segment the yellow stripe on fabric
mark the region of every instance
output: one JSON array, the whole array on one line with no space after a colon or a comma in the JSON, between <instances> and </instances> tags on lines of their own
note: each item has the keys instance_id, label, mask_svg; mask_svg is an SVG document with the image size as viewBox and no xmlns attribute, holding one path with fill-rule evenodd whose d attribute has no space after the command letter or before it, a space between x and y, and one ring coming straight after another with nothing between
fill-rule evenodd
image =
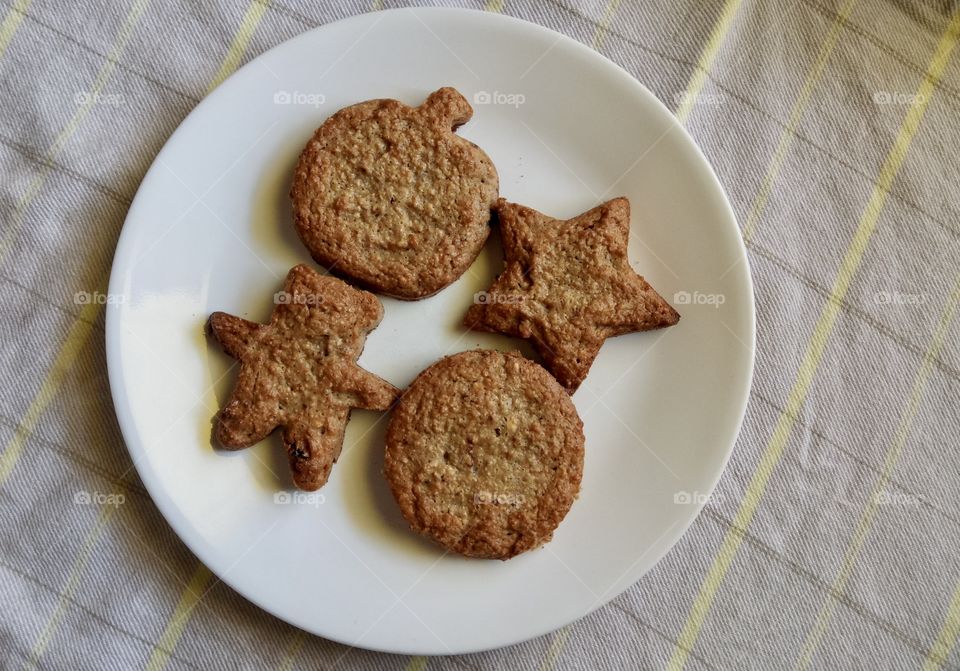
<instances>
[{"instance_id":1,"label":"yellow stripe on fabric","mask_svg":"<svg viewBox=\"0 0 960 671\"><path fill-rule=\"evenodd\" d=\"M504 9L506 4L505 0L488 0L484 8L488 12L498 13L502 13Z\"/></svg>"},{"instance_id":2,"label":"yellow stripe on fabric","mask_svg":"<svg viewBox=\"0 0 960 671\"><path fill-rule=\"evenodd\" d=\"M100 304L89 303L83 307L80 314L72 325L65 342L47 375L23 416L13 436L0 454L0 488L5 484L22 453L28 439L35 429L48 405L52 401L74 363L77 356L88 340L93 328L93 323L99 314Z\"/></svg>"},{"instance_id":3,"label":"yellow stripe on fabric","mask_svg":"<svg viewBox=\"0 0 960 671\"><path fill-rule=\"evenodd\" d=\"M303 645L306 639L306 633L302 630L297 629L294 634L277 668L277 671L288 671L292 668L293 662Z\"/></svg>"},{"instance_id":4,"label":"yellow stripe on fabric","mask_svg":"<svg viewBox=\"0 0 960 671\"><path fill-rule=\"evenodd\" d=\"M826 39L822 45L812 68L808 73L802 86L800 94L793 106L788 121L760 187L751 206L743 231L744 241L749 242L752 238L759 219L762 215L774 183L781 169L798 127L807 108L812 93L822 74L831 54L837 43L842 30L857 0L848 0L834 19Z\"/></svg>"},{"instance_id":5,"label":"yellow stripe on fabric","mask_svg":"<svg viewBox=\"0 0 960 671\"><path fill-rule=\"evenodd\" d=\"M566 625L555 633L550 643L540 667L538 671L552 671L560 657L564 649L570 633L571 625Z\"/></svg>"},{"instance_id":6,"label":"yellow stripe on fabric","mask_svg":"<svg viewBox=\"0 0 960 671\"><path fill-rule=\"evenodd\" d=\"M14 35L21 23L25 14L33 0L17 0L8 12L0 26L0 58L2 58Z\"/></svg>"},{"instance_id":7,"label":"yellow stripe on fabric","mask_svg":"<svg viewBox=\"0 0 960 671\"><path fill-rule=\"evenodd\" d=\"M252 0L243 17L239 28L235 35L224 59L208 88L208 93L217 87L231 74L236 70L245 54L250 42L268 7L265 1L259 0Z\"/></svg>"},{"instance_id":8,"label":"yellow stripe on fabric","mask_svg":"<svg viewBox=\"0 0 960 671\"><path fill-rule=\"evenodd\" d=\"M960 635L960 581L958 581L942 627L928 654L923 666L923 671L936 671L944 667Z\"/></svg>"},{"instance_id":9,"label":"yellow stripe on fabric","mask_svg":"<svg viewBox=\"0 0 960 671\"><path fill-rule=\"evenodd\" d=\"M17 204L15 210L0 242L0 265L4 262L22 226L26 210L40 192L52 168L54 158L58 155L89 113L115 70L117 61L124 51L135 28L150 0L135 0L121 27L115 42L99 71L90 90L75 93L82 94L81 103L66 125L60 132L45 154L38 174L31 182Z\"/></svg>"},{"instance_id":10,"label":"yellow stripe on fabric","mask_svg":"<svg viewBox=\"0 0 960 671\"><path fill-rule=\"evenodd\" d=\"M90 303L85 306L71 327L66 340L38 392L32 400L13 437L0 456L0 487L9 478L30 436L35 429L43 413L55 395L89 337L100 308L98 304ZM54 635L67 605L78 586L94 545L102 529L117 507L105 505L75 559L64 590L54 611L35 643L25 668L34 668ZM21 227L24 211L35 196L50 170L50 160L58 153L89 111L86 105L77 111L48 151L44 167L17 206L11 224L0 243L0 264ZM148 0L138 0L131 8L120 30L106 62L101 68L87 102L91 103L102 89L114 68L116 60L125 48L133 29L145 10Z\"/></svg>"},{"instance_id":11,"label":"yellow stripe on fabric","mask_svg":"<svg viewBox=\"0 0 960 671\"><path fill-rule=\"evenodd\" d=\"M206 586L214 576L202 563L198 563L197 569L183 592L171 618L165 628L160 640L155 647L146 668L150 671L158 671L164 668L177 644ZM209 89L212 90L231 74L239 65L242 60L250 41L268 6L258 0L253 0L247 10Z\"/></svg>"},{"instance_id":12,"label":"yellow stripe on fabric","mask_svg":"<svg viewBox=\"0 0 960 671\"><path fill-rule=\"evenodd\" d=\"M428 662L428 658L421 656L411 657L404 671L423 671L426 669Z\"/></svg>"},{"instance_id":13,"label":"yellow stripe on fabric","mask_svg":"<svg viewBox=\"0 0 960 671\"><path fill-rule=\"evenodd\" d=\"M594 34L592 41L592 46L595 50L601 48L607 32L611 23L617 12L621 0L609 0L606 5L603 14Z\"/></svg>"},{"instance_id":14,"label":"yellow stripe on fabric","mask_svg":"<svg viewBox=\"0 0 960 671\"><path fill-rule=\"evenodd\" d=\"M914 101L903 122L890 152L884 162L877 182L841 264L831 294L813 330L784 411L780 415L770 440L751 479L746 494L692 605L668 668L674 671L682 669L697 640L701 627L742 541L741 529L748 529L774 469L778 463L788 442L793 426L802 409L808 391L840 311L840 306L857 271L868 243L873 233L890 189L907 154L909 146L921 122L930 99L955 47L960 26L960 11L957 11L940 40Z\"/></svg>"},{"instance_id":15,"label":"yellow stripe on fabric","mask_svg":"<svg viewBox=\"0 0 960 671\"><path fill-rule=\"evenodd\" d=\"M738 10L741 4L741 0L727 0L722 10L719 18L702 52L681 102L675 114L681 124L685 124L703 88L716 56L728 33Z\"/></svg>"},{"instance_id":16,"label":"yellow stripe on fabric","mask_svg":"<svg viewBox=\"0 0 960 671\"><path fill-rule=\"evenodd\" d=\"M119 507L114 505L103 505L100 510L95 524L82 543L80 550L74 560L64 588L61 593L53 613L35 642L28 660L24 665L23 669L32 669L36 668L40 658L44 653L52 638L66 610L67 605L72 599L80 583L82 576L91 557L96 543L109 520Z\"/></svg>"},{"instance_id":17,"label":"yellow stripe on fabric","mask_svg":"<svg viewBox=\"0 0 960 671\"><path fill-rule=\"evenodd\" d=\"M897 428L891 445L886 454L883 467L845 553L840 571L831 585L831 594L843 594L867 536L874 523L880 498L897 464L921 404L929 376L939 355L955 316L960 290L960 275L958 275L939 322L916 376L911 394ZM808 668L833 615L838 603L836 599L828 595L818 614L816 622L808 633L800 655L794 667L795 671L801 671Z\"/></svg>"},{"instance_id":18,"label":"yellow stripe on fabric","mask_svg":"<svg viewBox=\"0 0 960 671\"><path fill-rule=\"evenodd\" d=\"M175 607L172 617L168 622L145 667L146 671L159 671L165 667L182 634L193 611L206 591L214 576L201 562L198 566Z\"/></svg>"}]
</instances>

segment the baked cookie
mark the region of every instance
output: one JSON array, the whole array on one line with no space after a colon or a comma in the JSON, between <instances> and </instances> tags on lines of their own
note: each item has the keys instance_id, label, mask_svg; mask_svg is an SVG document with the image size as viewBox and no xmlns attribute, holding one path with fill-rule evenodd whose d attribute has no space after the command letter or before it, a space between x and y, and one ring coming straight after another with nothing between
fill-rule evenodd
<instances>
[{"instance_id":1,"label":"baked cookie","mask_svg":"<svg viewBox=\"0 0 960 671\"><path fill-rule=\"evenodd\" d=\"M216 418L215 437L225 449L245 448L259 442L280 425L295 485L304 490L316 490L326 482L332 466L341 452L346 423L352 408L384 410L392 405L400 390L356 365L367 334L382 320L382 307L375 295L353 288L337 278L322 275L301 264L289 270L283 290L275 295L275 307L268 324L258 324L219 311L210 315L208 329L227 353L241 361L239 376L229 399Z\"/></svg>"},{"instance_id":2,"label":"baked cookie","mask_svg":"<svg viewBox=\"0 0 960 671\"><path fill-rule=\"evenodd\" d=\"M464 97L453 88L445 87L433 92L421 106L414 108L392 99L369 100L340 110L323 123L306 146L295 169L291 191L294 221L298 234L315 260L333 273L347 277L369 289L403 299L418 299L431 295L456 280L476 258L489 233L490 211L498 196L498 175L489 157L477 146L452 132L471 118L472 109Z\"/></svg>"},{"instance_id":3,"label":"baked cookie","mask_svg":"<svg viewBox=\"0 0 960 671\"><path fill-rule=\"evenodd\" d=\"M583 469L584 439L582 423L567 393L541 366L515 353L507 354L491 350L477 350L446 357L421 373L401 397L392 414L386 437L385 475L402 512L412 528L454 552L473 557L507 559L547 542L567 513L578 494Z\"/></svg>"},{"instance_id":4,"label":"baked cookie","mask_svg":"<svg viewBox=\"0 0 960 671\"><path fill-rule=\"evenodd\" d=\"M551 373L572 394L583 380L606 337L669 326L678 323L679 315L629 264L627 247L630 222L629 200L616 198L570 220L556 220L528 207L500 200L497 207L506 267L487 292L480 292L467 312L464 323L468 328L501 333L530 340Z\"/></svg>"}]
</instances>

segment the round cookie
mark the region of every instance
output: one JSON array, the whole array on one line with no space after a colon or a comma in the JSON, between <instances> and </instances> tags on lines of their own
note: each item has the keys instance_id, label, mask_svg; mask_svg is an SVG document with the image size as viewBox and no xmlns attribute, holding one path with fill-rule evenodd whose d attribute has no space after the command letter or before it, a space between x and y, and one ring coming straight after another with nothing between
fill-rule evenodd
<instances>
[{"instance_id":1,"label":"round cookie","mask_svg":"<svg viewBox=\"0 0 960 671\"><path fill-rule=\"evenodd\" d=\"M421 373L401 397L392 414L386 437L385 475L402 512L412 528L454 552L473 557L507 559L545 543L568 512L579 491L583 465L584 447L583 425L568 394L543 367L515 353L506 354L491 350L477 350L446 357Z\"/></svg>"},{"instance_id":2,"label":"round cookie","mask_svg":"<svg viewBox=\"0 0 960 671\"><path fill-rule=\"evenodd\" d=\"M488 235L491 210L498 198L498 176L492 161L479 147L452 132L471 118L473 111L464 97L453 88L445 87L433 92L421 106L413 108L391 98L367 101L339 110L318 129L301 154L292 182L293 217L297 232L315 260L335 274L342 275L371 290L408 300L430 296L456 280L477 257Z\"/></svg>"}]
</instances>

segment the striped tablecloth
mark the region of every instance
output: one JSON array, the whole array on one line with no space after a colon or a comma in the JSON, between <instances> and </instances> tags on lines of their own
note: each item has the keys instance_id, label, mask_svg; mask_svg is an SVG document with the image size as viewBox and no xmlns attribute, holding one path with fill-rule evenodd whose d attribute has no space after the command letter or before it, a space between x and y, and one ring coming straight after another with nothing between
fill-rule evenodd
<instances>
[{"instance_id":1,"label":"striped tablecloth","mask_svg":"<svg viewBox=\"0 0 960 671\"><path fill-rule=\"evenodd\" d=\"M217 581L175 537L139 483L113 417L106 374L102 294L124 215L145 169L176 126L206 93L252 56L316 25L384 6L381 2L122 0L6 0L0 24L0 282L2 289L0 420L0 668L78 669L377 668L655 669L960 668L960 510L960 340L956 316L960 290L960 9L955 0L792 0L460 2L538 22L592 46L631 72L672 108L703 148L733 201L748 248L757 292L759 348L754 386L741 438L718 490L685 538L650 574L608 606L556 633L511 648L455 658L408 658L355 650L303 633L259 610Z\"/></svg>"}]
</instances>

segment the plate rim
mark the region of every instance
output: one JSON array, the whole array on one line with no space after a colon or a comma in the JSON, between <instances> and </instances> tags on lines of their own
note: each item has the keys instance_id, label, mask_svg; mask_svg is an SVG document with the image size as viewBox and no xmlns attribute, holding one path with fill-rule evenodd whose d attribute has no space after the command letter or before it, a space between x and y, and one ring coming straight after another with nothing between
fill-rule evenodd
<instances>
[{"instance_id":1,"label":"plate rim","mask_svg":"<svg viewBox=\"0 0 960 671\"><path fill-rule=\"evenodd\" d=\"M108 302L105 312L105 345L109 386L115 415L133 466L156 507L178 538L196 558L224 583L254 605L285 622L315 635L349 646L379 652L414 655L468 654L498 649L534 639L584 618L612 601L631 588L671 552L697 519L727 468L743 426L755 370L756 350L756 310L754 286L749 257L732 204L713 167L697 143L668 107L639 80L613 60L573 38L543 25L515 17L476 9L441 7L406 7L363 13L324 23L278 43L244 64L200 100L171 133L155 156L140 182L124 219L111 265L108 294L122 294L122 268L129 253L125 250L131 243L133 225L129 225L143 206L145 187L160 168L164 154L184 130L211 105L211 101L224 86L291 42L311 40L322 34L354 23L379 22L386 15L409 13L416 15L475 17L522 26L526 29L551 35L594 63L615 71L644 93L645 97L670 118L668 132L680 131L686 144L693 150L709 177L709 188L719 197L728 225L732 228L744 270L746 292L744 299L749 318L749 355L741 388L736 390L740 396L734 430L725 442L723 459L710 481L708 494L697 499L690 517L661 538L662 547L648 568L574 619L557 627L538 628L497 644L462 647L453 651L428 646L390 647L350 640L320 631L306 623L296 622L264 602L227 573L223 575L208 564L197 541L184 526L189 522L151 470L142 468L137 459L143 456L132 414L126 411L126 386L119 346L120 329L119 314L123 304Z\"/></svg>"}]
</instances>

